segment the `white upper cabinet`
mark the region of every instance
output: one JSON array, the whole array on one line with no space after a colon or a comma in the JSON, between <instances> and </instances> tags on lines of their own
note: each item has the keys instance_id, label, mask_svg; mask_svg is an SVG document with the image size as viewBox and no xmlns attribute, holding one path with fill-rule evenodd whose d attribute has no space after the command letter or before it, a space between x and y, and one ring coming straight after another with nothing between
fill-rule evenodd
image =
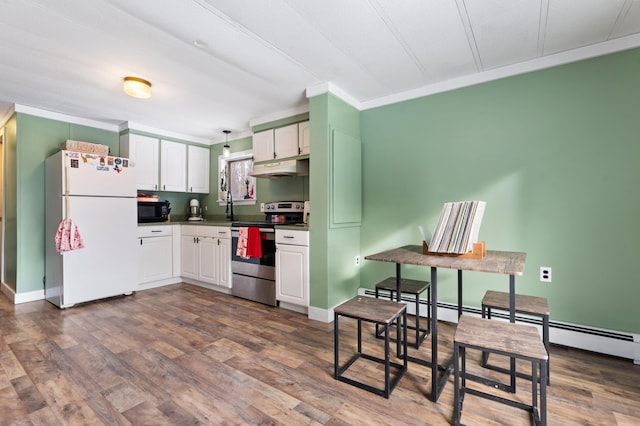
<instances>
[{"instance_id":1,"label":"white upper cabinet","mask_svg":"<svg viewBox=\"0 0 640 426\"><path fill-rule=\"evenodd\" d=\"M186 192L187 172L187 145L180 143L170 141L162 140L161 145L160 190L164 191L181 192Z\"/></svg>"},{"instance_id":2,"label":"white upper cabinet","mask_svg":"<svg viewBox=\"0 0 640 426\"><path fill-rule=\"evenodd\" d=\"M156 138L128 133L120 136L120 155L129 159L136 171L137 189L155 191L159 190L158 182L159 170L159 140Z\"/></svg>"},{"instance_id":3,"label":"white upper cabinet","mask_svg":"<svg viewBox=\"0 0 640 426\"><path fill-rule=\"evenodd\" d=\"M188 168L187 191L194 193L209 193L210 177L210 150L203 147L188 145Z\"/></svg>"},{"instance_id":4,"label":"white upper cabinet","mask_svg":"<svg viewBox=\"0 0 640 426\"><path fill-rule=\"evenodd\" d=\"M205 193L209 193L210 177L210 151L207 147L194 146L172 141L163 140L153 137L129 133L120 136L120 155L129 159L136 171L137 190Z\"/></svg>"},{"instance_id":5,"label":"white upper cabinet","mask_svg":"<svg viewBox=\"0 0 640 426\"><path fill-rule=\"evenodd\" d=\"M309 154L310 150L309 123L310 122L306 121L274 129L258 132L253 135L254 162L284 159Z\"/></svg>"},{"instance_id":6,"label":"white upper cabinet","mask_svg":"<svg viewBox=\"0 0 640 426\"><path fill-rule=\"evenodd\" d=\"M304 122L298 123L298 143L300 155L306 155L310 154L310 124L309 120Z\"/></svg>"},{"instance_id":7,"label":"white upper cabinet","mask_svg":"<svg viewBox=\"0 0 640 426\"><path fill-rule=\"evenodd\" d=\"M258 132L253 135L253 140L254 162L273 160L274 158L274 133L272 129L267 131Z\"/></svg>"},{"instance_id":8,"label":"white upper cabinet","mask_svg":"<svg viewBox=\"0 0 640 426\"><path fill-rule=\"evenodd\" d=\"M274 129L274 150L276 154L276 158L280 159L292 157L299 155L298 140L298 124L296 124Z\"/></svg>"}]
</instances>

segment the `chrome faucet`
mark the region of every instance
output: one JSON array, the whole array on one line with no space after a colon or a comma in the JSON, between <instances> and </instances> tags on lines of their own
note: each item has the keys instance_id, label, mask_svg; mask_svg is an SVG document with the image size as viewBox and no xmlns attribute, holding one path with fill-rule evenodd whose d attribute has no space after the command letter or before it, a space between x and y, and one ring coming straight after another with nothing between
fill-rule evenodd
<instances>
[{"instance_id":1,"label":"chrome faucet","mask_svg":"<svg viewBox=\"0 0 640 426\"><path fill-rule=\"evenodd\" d=\"M226 219L233 221L234 220L233 205L233 201L232 194L230 190L228 190L227 193L226 214Z\"/></svg>"}]
</instances>

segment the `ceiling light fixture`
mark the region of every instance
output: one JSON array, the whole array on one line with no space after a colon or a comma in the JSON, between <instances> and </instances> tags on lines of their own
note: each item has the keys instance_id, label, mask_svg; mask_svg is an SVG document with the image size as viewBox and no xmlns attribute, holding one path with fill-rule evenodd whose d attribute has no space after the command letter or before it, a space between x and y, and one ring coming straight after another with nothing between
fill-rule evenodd
<instances>
[{"instance_id":1,"label":"ceiling light fixture","mask_svg":"<svg viewBox=\"0 0 640 426\"><path fill-rule=\"evenodd\" d=\"M230 154L230 147L228 143L228 139L229 135L231 132L230 130L223 130L223 134L224 132L226 136L226 141L224 146L223 147L223 157L228 157Z\"/></svg>"},{"instance_id":2,"label":"ceiling light fixture","mask_svg":"<svg viewBox=\"0 0 640 426\"><path fill-rule=\"evenodd\" d=\"M151 98L151 83L146 80L136 77L126 76L128 77L124 77L124 92L130 96L143 99Z\"/></svg>"}]
</instances>

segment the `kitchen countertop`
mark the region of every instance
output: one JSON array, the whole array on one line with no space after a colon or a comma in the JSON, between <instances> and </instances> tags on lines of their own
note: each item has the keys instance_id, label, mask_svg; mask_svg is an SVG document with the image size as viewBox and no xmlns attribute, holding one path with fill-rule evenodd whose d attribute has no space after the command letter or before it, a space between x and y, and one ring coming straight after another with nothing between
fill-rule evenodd
<instances>
[{"instance_id":1,"label":"kitchen countertop","mask_svg":"<svg viewBox=\"0 0 640 426\"><path fill-rule=\"evenodd\" d=\"M138 223L138 226L160 226L183 225L211 226L215 226L230 227L232 222L226 221L218 221L212 220L198 221L194 221L182 220L180 221L160 222Z\"/></svg>"},{"instance_id":2,"label":"kitchen countertop","mask_svg":"<svg viewBox=\"0 0 640 426\"><path fill-rule=\"evenodd\" d=\"M201 221L189 221L185 218L181 220L173 220L169 222L160 222L138 223L138 226L160 226L183 225L210 226L230 227L232 222L225 219L216 218L208 219ZM274 224L276 229L290 230L309 231L309 227L308 224Z\"/></svg>"}]
</instances>

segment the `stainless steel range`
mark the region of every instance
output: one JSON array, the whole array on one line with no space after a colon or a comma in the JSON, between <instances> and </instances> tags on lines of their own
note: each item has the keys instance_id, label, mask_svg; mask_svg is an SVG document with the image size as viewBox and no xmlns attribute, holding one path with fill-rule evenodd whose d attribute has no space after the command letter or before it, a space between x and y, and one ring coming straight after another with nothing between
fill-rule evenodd
<instances>
[{"instance_id":1,"label":"stainless steel range","mask_svg":"<svg viewBox=\"0 0 640 426\"><path fill-rule=\"evenodd\" d=\"M233 277L232 294L236 296L277 307L275 283L275 259L276 255L275 232L275 224L294 224L303 223L304 201L286 201L281 202L266 203L264 208L265 216L265 222L232 222L232 246L231 250L232 256L231 264ZM259 227L262 257L245 259L237 255L239 231L241 227Z\"/></svg>"}]
</instances>

